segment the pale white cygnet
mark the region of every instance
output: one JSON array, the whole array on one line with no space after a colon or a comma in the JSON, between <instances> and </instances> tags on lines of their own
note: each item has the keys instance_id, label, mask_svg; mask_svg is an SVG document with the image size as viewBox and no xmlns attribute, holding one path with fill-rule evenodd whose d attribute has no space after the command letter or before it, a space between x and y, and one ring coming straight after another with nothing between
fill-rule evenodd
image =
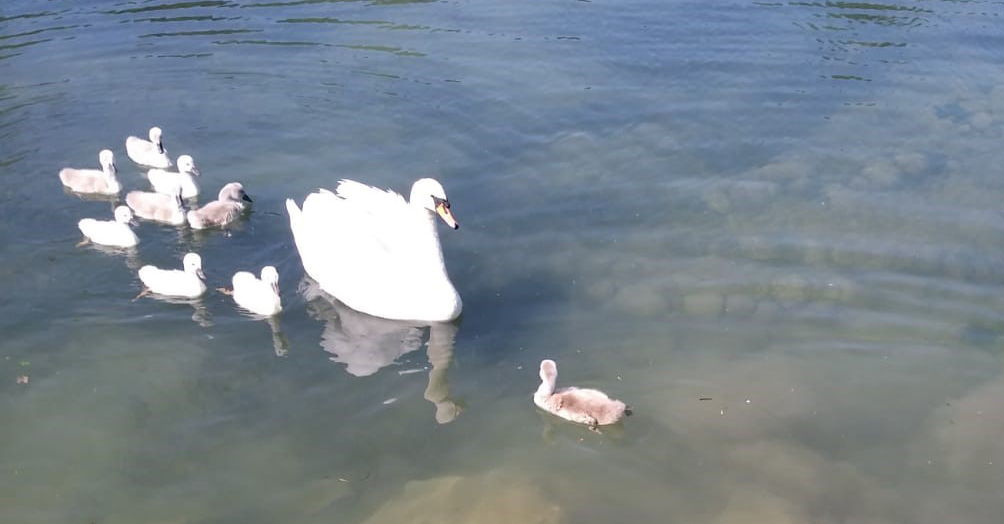
<instances>
[{"instance_id":1,"label":"pale white cygnet","mask_svg":"<svg viewBox=\"0 0 1004 524\"><path fill-rule=\"evenodd\" d=\"M171 161L163 144L162 137L162 130L158 127L152 127L149 131L149 141L132 135L126 138L126 148L128 156L136 163L156 168L167 168L172 165Z\"/></svg>"},{"instance_id":2,"label":"pale white cygnet","mask_svg":"<svg viewBox=\"0 0 1004 524\"><path fill-rule=\"evenodd\" d=\"M245 192L241 183L232 182L225 185L220 191L216 201L210 202L200 208L188 212L187 216L190 226L194 229L203 229L213 227L224 227L235 221L245 209L245 202L253 202Z\"/></svg>"},{"instance_id":3,"label":"pale white cygnet","mask_svg":"<svg viewBox=\"0 0 1004 524\"><path fill-rule=\"evenodd\" d=\"M192 157L188 155L180 155L177 160L178 172L159 169L152 169L148 171L147 176L155 192L174 195L180 186L182 198L191 198L199 195L199 188L194 178L202 175L196 166Z\"/></svg>"},{"instance_id":4,"label":"pale white cygnet","mask_svg":"<svg viewBox=\"0 0 1004 524\"><path fill-rule=\"evenodd\" d=\"M78 223L78 227L84 236L94 243L99 244L118 247L131 247L136 245L139 239L130 227L133 221L133 214L127 206L118 206L114 212L115 220L98 220L90 218L81 219Z\"/></svg>"},{"instance_id":5,"label":"pale white cygnet","mask_svg":"<svg viewBox=\"0 0 1004 524\"><path fill-rule=\"evenodd\" d=\"M169 269L161 269L152 265L147 265L140 268L137 275L149 291L162 295L169 296L192 298L199 297L206 291L205 276L202 270L202 264L201 257L195 253L187 253L183 259L183 270Z\"/></svg>"},{"instance_id":6,"label":"pale white cygnet","mask_svg":"<svg viewBox=\"0 0 1004 524\"><path fill-rule=\"evenodd\" d=\"M279 313L282 309L278 286L278 274L276 268L272 266L263 266L260 279L250 272L243 271L235 273L232 279L233 289L232 293L234 301L240 306L253 313L266 316L271 316Z\"/></svg>"},{"instance_id":7,"label":"pale white cygnet","mask_svg":"<svg viewBox=\"0 0 1004 524\"><path fill-rule=\"evenodd\" d=\"M179 187L174 195L160 193L139 191L131 191L126 196L126 202L136 215L142 218L174 225L184 224L186 219L186 212Z\"/></svg>"},{"instance_id":8,"label":"pale white cygnet","mask_svg":"<svg viewBox=\"0 0 1004 524\"><path fill-rule=\"evenodd\" d=\"M64 185L73 191L81 193L102 194L110 195L116 194L122 189L116 177L116 166L114 160L114 153L110 150L106 149L99 152L99 160L102 170L87 169L63 168L59 173L60 179Z\"/></svg>"},{"instance_id":9,"label":"pale white cygnet","mask_svg":"<svg viewBox=\"0 0 1004 524\"><path fill-rule=\"evenodd\" d=\"M557 372L556 363L552 360L546 359L541 362L539 374L542 382L533 396L534 403L542 409L567 420L587 425L594 429L596 426L614 424L630 412L623 402L609 398L605 393L592 389L570 387L555 391Z\"/></svg>"}]
</instances>

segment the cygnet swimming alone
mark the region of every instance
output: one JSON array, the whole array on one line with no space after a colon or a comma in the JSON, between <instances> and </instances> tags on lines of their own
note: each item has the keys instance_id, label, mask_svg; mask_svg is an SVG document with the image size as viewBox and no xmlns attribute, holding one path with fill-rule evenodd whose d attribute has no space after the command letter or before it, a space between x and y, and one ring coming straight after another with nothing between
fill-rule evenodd
<instances>
[{"instance_id":1,"label":"cygnet swimming alone","mask_svg":"<svg viewBox=\"0 0 1004 524\"><path fill-rule=\"evenodd\" d=\"M103 194L111 195L116 194L122 189L116 177L116 170L113 151L105 149L99 152L99 160L102 170L90 169L63 168L59 173L60 179L65 186L76 192L82 193Z\"/></svg>"},{"instance_id":2,"label":"cygnet swimming alone","mask_svg":"<svg viewBox=\"0 0 1004 524\"><path fill-rule=\"evenodd\" d=\"M174 195L160 193L139 191L131 191L126 196L126 202L136 215L143 218L173 225L180 225L185 223L186 217L186 212L179 188Z\"/></svg>"},{"instance_id":3,"label":"cygnet swimming alone","mask_svg":"<svg viewBox=\"0 0 1004 524\"><path fill-rule=\"evenodd\" d=\"M592 389L570 387L555 391L557 372L556 363L552 360L546 359L541 362L539 374L542 382L533 396L534 403L542 409L567 420L587 425L594 429L598 426L613 424L619 421L624 415L631 412L623 402L609 398L605 393Z\"/></svg>"},{"instance_id":4,"label":"cygnet swimming alone","mask_svg":"<svg viewBox=\"0 0 1004 524\"><path fill-rule=\"evenodd\" d=\"M163 144L162 137L162 130L158 127L152 127L149 131L149 141L132 135L126 138L126 148L128 156L136 163L147 166L157 168L167 168L172 165L171 161Z\"/></svg>"},{"instance_id":5,"label":"cygnet swimming alone","mask_svg":"<svg viewBox=\"0 0 1004 524\"><path fill-rule=\"evenodd\" d=\"M242 271L235 273L232 279L233 290L219 289L226 294L230 294L238 305L253 313L266 316L277 315L282 310L278 286L278 274L275 266L263 266L260 279L250 272Z\"/></svg>"},{"instance_id":6,"label":"cygnet swimming alone","mask_svg":"<svg viewBox=\"0 0 1004 524\"><path fill-rule=\"evenodd\" d=\"M127 206L118 206L114 212L115 220L98 220L90 218L81 219L78 223L78 227L82 233L88 240L97 244L120 247L133 247L140 241L130 226L133 221L133 214Z\"/></svg>"},{"instance_id":7,"label":"cygnet swimming alone","mask_svg":"<svg viewBox=\"0 0 1004 524\"><path fill-rule=\"evenodd\" d=\"M152 265L147 265L140 268L137 274L146 288L137 298L149 292L167 296L193 298L201 296L206 290L205 275L202 270L202 264L201 257L195 253L187 253L183 259L183 270L169 269L161 269Z\"/></svg>"},{"instance_id":8,"label":"cygnet swimming alone","mask_svg":"<svg viewBox=\"0 0 1004 524\"><path fill-rule=\"evenodd\" d=\"M213 227L224 227L235 221L245 209L245 202L252 202L252 200L244 191L242 184L234 181L225 185L220 191L217 200L208 203L200 208L188 212L187 216L190 226L194 229L203 229Z\"/></svg>"},{"instance_id":9,"label":"cygnet swimming alone","mask_svg":"<svg viewBox=\"0 0 1004 524\"><path fill-rule=\"evenodd\" d=\"M196 166L192 157L188 155L180 155L177 160L178 172L159 169L152 169L148 171L147 176L154 190L159 193L175 194L180 186L182 198L191 198L199 195L199 188L194 178L202 175Z\"/></svg>"}]
</instances>

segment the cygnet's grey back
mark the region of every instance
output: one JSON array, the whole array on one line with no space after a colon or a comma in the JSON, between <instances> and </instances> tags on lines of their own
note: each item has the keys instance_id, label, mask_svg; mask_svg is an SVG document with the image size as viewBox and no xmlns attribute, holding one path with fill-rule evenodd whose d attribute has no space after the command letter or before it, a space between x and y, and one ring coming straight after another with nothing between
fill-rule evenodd
<instances>
[{"instance_id":1,"label":"cygnet's grey back","mask_svg":"<svg viewBox=\"0 0 1004 524\"><path fill-rule=\"evenodd\" d=\"M105 149L99 153L99 160L102 170L88 169L64 168L60 171L59 176L62 183L74 191L84 193L117 193L121 187L116 178L116 170L113 151Z\"/></svg>"},{"instance_id":2,"label":"cygnet's grey back","mask_svg":"<svg viewBox=\"0 0 1004 524\"><path fill-rule=\"evenodd\" d=\"M245 193L242 184L235 182L224 185L220 192L218 200L211 202L200 208L189 212L187 218L192 228L197 229L226 226L236 220L245 208L244 202L252 202L251 198Z\"/></svg>"},{"instance_id":3,"label":"cygnet's grey back","mask_svg":"<svg viewBox=\"0 0 1004 524\"><path fill-rule=\"evenodd\" d=\"M172 195L159 193L139 191L131 191L126 196L126 203L134 212L137 216L148 219L173 224L182 224L185 220L185 213L184 204L179 193Z\"/></svg>"}]
</instances>

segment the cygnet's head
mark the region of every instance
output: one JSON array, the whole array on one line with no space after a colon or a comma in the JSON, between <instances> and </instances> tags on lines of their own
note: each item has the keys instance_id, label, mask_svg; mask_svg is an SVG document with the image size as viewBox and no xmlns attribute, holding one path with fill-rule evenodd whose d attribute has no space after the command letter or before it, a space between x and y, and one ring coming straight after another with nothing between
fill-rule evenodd
<instances>
[{"instance_id":1,"label":"cygnet's head","mask_svg":"<svg viewBox=\"0 0 1004 524\"><path fill-rule=\"evenodd\" d=\"M114 212L115 221L119 223L126 224L132 224L134 216L130 208L126 206L118 206Z\"/></svg>"},{"instance_id":2,"label":"cygnet's head","mask_svg":"<svg viewBox=\"0 0 1004 524\"><path fill-rule=\"evenodd\" d=\"M246 194L241 183L237 182L231 182L222 187L218 195L218 200L223 201L229 201L240 202L244 201L249 202L253 202L251 198Z\"/></svg>"},{"instance_id":3,"label":"cygnet's head","mask_svg":"<svg viewBox=\"0 0 1004 524\"><path fill-rule=\"evenodd\" d=\"M423 178L418 180L413 184L409 200L411 204L420 206L439 215L442 220L450 227L454 229L458 229L459 225L453 216L450 207L450 203L441 184L437 180L430 178Z\"/></svg>"},{"instance_id":4,"label":"cygnet's head","mask_svg":"<svg viewBox=\"0 0 1004 524\"><path fill-rule=\"evenodd\" d=\"M196 176L201 176L201 174L194 162L194 159L189 155L180 155L177 160L177 165L180 173L187 173Z\"/></svg>"},{"instance_id":5,"label":"cygnet's head","mask_svg":"<svg viewBox=\"0 0 1004 524\"><path fill-rule=\"evenodd\" d=\"M183 265L185 272L196 274L200 279L205 280L206 278L202 268L202 261L200 256L196 253L187 253L183 259Z\"/></svg>"},{"instance_id":6,"label":"cygnet's head","mask_svg":"<svg viewBox=\"0 0 1004 524\"><path fill-rule=\"evenodd\" d=\"M541 361L539 374L542 381L547 382L552 384L556 381L557 375L556 363L552 360L546 359Z\"/></svg>"},{"instance_id":7,"label":"cygnet's head","mask_svg":"<svg viewBox=\"0 0 1004 524\"><path fill-rule=\"evenodd\" d=\"M114 154L111 150L106 149L99 151L99 162L103 169L107 172L109 171L114 172L116 168L114 161Z\"/></svg>"},{"instance_id":8,"label":"cygnet's head","mask_svg":"<svg viewBox=\"0 0 1004 524\"><path fill-rule=\"evenodd\" d=\"M149 131L149 137L150 141L158 147L158 153L164 153L164 148L162 138L162 131L159 127L153 126Z\"/></svg>"},{"instance_id":9,"label":"cygnet's head","mask_svg":"<svg viewBox=\"0 0 1004 524\"><path fill-rule=\"evenodd\" d=\"M266 283L273 284L277 284L279 276L275 267L273 266L264 266L261 271L261 280Z\"/></svg>"}]
</instances>

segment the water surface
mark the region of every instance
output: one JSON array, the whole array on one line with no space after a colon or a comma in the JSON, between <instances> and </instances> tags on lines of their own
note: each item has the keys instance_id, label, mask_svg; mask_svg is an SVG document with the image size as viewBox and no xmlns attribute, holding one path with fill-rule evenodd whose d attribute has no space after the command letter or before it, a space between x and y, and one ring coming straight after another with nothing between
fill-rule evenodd
<instances>
[{"instance_id":1,"label":"water surface","mask_svg":"<svg viewBox=\"0 0 1004 524\"><path fill-rule=\"evenodd\" d=\"M534 2L135 1L5 0L0 8L0 230L0 519L4 522L425 522L992 523L1004 512L1004 377L1002 365L1004 182L1000 175L1004 111L1000 2L732 2L553 0ZM415 178L432 175L444 183L462 229L440 231L450 275L466 303L457 324L422 328L363 316L329 300L304 275L289 231L283 202L348 177L405 192ZM64 193L56 175L62 166L95 167L99 149L114 148L125 187L144 188L143 172L124 155L124 137L161 125L169 152L195 157L207 196L232 179L241 181L255 200L254 211L231 235L141 224L141 246L127 253L77 246L79 218L111 216L112 203ZM286 311L272 324L240 314L221 293L187 304L133 298L141 288L134 272L141 264L176 265L189 249L200 252L212 287L226 286L233 272L277 265ZM636 415L600 435L539 413L529 402L541 358L557 359L561 383L597 387L631 403Z\"/></svg>"}]
</instances>

